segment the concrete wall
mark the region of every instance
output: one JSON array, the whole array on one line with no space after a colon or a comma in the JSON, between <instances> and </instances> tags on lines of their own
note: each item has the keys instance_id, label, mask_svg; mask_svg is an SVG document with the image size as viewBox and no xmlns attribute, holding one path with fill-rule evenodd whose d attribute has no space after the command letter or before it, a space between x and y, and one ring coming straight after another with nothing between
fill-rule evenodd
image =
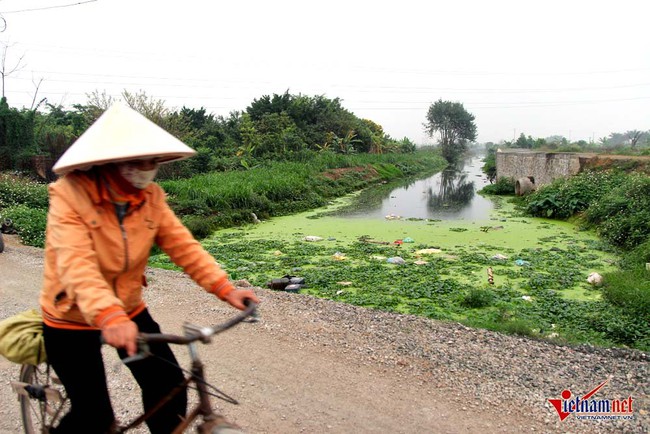
<instances>
[{"instance_id":1,"label":"concrete wall","mask_svg":"<svg viewBox=\"0 0 650 434\"><path fill-rule=\"evenodd\" d=\"M507 149L496 152L496 160L497 178L508 177L516 180L525 177L533 176L537 187L550 183L557 178L565 178L579 173L585 162L589 157L584 154L570 153L551 153L534 151L523 149Z\"/></svg>"}]
</instances>

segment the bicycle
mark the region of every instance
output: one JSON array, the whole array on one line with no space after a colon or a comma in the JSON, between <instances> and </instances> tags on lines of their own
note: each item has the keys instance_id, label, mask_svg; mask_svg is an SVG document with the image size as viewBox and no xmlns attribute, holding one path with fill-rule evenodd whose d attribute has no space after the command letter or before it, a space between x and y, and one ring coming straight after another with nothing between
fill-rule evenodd
<instances>
[{"instance_id":1,"label":"bicycle","mask_svg":"<svg viewBox=\"0 0 650 434\"><path fill-rule=\"evenodd\" d=\"M197 432L204 434L232 434L241 433L238 427L230 423L222 416L213 411L210 401L211 396L215 397L236 405L238 401L209 384L204 377L204 366L199 358L196 346L197 341L207 344L211 342L211 337L229 329L249 318L256 320L256 304L251 302L246 309L234 317L220 324L210 327L203 327L187 323L183 325L184 335L160 334L151 334L141 333L138 338L138 354L122 360L123 364L149 357L148 343L157 342L188 346L191 366L184 381L163 398L149 411L122 425L116 424L111 429L111 433L122 433L139 426L159 410L170 399L193 384L198 394L198 402L174 430L174 434L181 433L200 417L202 422L197 425ZM55 376L48 364L36 365L22 365L19 382L11 382L12 387L19 397L23 425L26 434L46 434L69 409L69 403L62 385Z\"/></svg>"}]
</instances>

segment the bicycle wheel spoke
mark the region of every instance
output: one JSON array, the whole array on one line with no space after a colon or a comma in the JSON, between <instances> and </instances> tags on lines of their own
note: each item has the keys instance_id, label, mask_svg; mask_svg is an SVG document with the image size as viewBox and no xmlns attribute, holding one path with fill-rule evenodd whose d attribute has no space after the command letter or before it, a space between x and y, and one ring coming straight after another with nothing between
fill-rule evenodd
<instances>
[{"instance_id":1,"label":"bicycle wheel spoke","mask_svg":"<svg viewBox=\"0 0 650 434\"><path fill-rule=\"evenodd\" d=\"M36 434L44 432L46 429L54 425L67 410L69 403L66 398L62 387L53 383L51 376L51 370L48 365L44 367L34 366L25 366L21 371L21 382L26 383L25 390L29 393L20 395L20 403L24 428L27 434Z\"/></svg>"}]
</instances>

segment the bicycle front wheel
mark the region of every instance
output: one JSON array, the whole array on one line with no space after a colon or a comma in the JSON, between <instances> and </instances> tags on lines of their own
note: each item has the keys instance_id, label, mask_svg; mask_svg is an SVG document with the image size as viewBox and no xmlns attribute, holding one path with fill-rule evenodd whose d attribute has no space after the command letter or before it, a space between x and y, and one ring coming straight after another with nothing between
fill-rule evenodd
<instances>
[{"instance_id":1,"label":"bicycle front wheel","mask_svg":"<svg viewBox=\"0 0 650 434\"><path fill-rule=\"evenodd\" d=\"M50 366L45 363L38 366L30 365L23 365L20 374L20 382L15 384L14 388L18 392L24 429L26 434L41 434L48 433L50 428L57 424L61 417L66 414L70 406L63 387L54 376Z\"/></svg>"}]
</instances>

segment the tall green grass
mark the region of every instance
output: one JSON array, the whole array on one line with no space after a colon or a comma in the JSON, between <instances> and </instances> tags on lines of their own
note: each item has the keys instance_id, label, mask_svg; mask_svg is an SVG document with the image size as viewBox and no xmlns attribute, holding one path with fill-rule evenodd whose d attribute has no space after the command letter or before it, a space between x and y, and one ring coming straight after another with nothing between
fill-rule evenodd
<instances>
[{"instance_id":1,"label":"tall green grass","mask_svg":"<svg viewBox=\"0 0 650 434\"><path fill-rule=\"evenodd\" d=\"M447 164L437 153L421 151L414 154L360 155L344 155L328 153L309 155L309 161L285 162L270 161L246 171L209 173L188 179L161 182L162 186L169 196L170 205L198 239L217 229L252 222L252 213L261 218L284 215L316 208L324 205L330 200L366 187L378 181L399 178L425 172L436 172ZM348 171L336 169L355 168Z\"/></svg>"}]
</instances>

